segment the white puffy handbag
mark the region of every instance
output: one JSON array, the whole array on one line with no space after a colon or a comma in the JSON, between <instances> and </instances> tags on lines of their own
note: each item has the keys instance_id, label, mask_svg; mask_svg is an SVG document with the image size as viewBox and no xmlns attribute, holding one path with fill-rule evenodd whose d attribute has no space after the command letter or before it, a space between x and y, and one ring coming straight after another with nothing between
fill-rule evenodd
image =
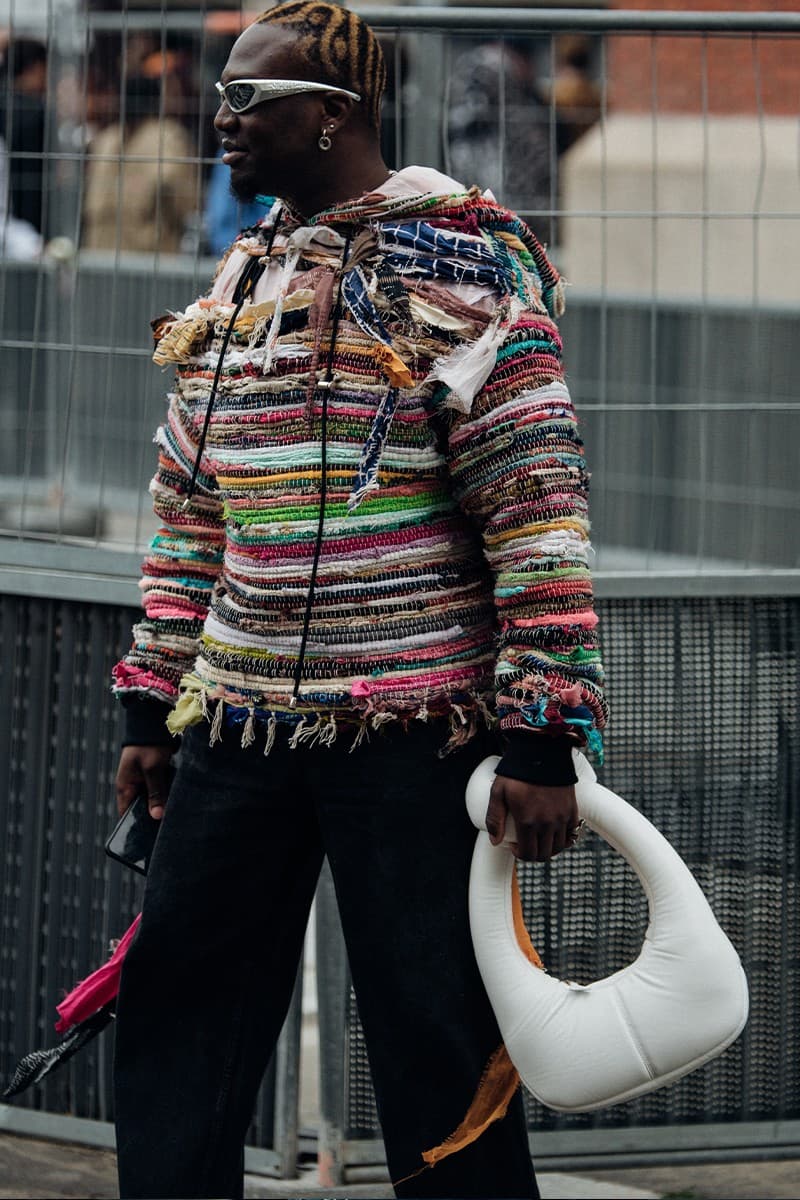
<instances>
[{"instance_id":1,"label":"white puffy handbag","mask_svg":"<svg viewBox=\"0 0 800 1200\"><path fill-rule=\"evenodd\" d=\"M484 823L498 757L487 758L474 772L467 787L467 808L479 831L470 877L470 922L478 964L510 1058L527 1088L545 1105L562 1112L584 1112L626 1101L671 1082L720 1054L741 1032L749 1015L747 982L739 957L717 922L697 882L673 847L642 814L601 784L586 759L575 750L576 792L580 817L631 864L643 886L649 902L649 925L637 960L617 973L584 986L552 977L529 962L517 938L513 921L512 882L515 860L507 844L516 837L509 819L503 845L492 846Z\"/></svg>"}]
</instances>

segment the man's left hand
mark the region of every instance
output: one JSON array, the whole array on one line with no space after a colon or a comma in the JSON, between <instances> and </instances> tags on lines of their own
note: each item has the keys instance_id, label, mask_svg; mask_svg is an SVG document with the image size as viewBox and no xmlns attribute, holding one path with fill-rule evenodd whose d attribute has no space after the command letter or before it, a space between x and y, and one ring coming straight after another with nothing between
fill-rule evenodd
<instances>
[{"instance_id":1,"label":"man's left hand","mask_svg":"<svg viewBox=\"0 0 800 1200\"><path fill-rule=\"evenodd\" d=\"M492 786L486 820L487 829L493 846L500 844L504 838L507 814L513 817L516 830L516 841L510 845L516 857L528 861L546 861L573 844L573 835L579 824L578 811L574 785L550 786L529 783L498 775Z\"/></svg>"}]
</instances>

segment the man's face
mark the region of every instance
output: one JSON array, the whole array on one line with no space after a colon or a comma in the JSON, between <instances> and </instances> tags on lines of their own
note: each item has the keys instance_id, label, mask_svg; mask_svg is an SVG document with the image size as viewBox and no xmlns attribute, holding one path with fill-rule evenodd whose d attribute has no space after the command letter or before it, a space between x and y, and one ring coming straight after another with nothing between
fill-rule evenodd
<instances>
[{"instance_id":1,"label":"man's face","mask_svg":"<svg viewBox=\"0 0 800 1200\"><path fill-rule=\"evenodd\" d=\"M262 102L240 114L233 113L223 99L215 118L215 125L225 151L224 160L231 169L231 189L240 200L250 201L259 193L290 198L303 191L307 180L312 179L319 167L318 140L324 124L325 93L305 93ZM234 44L221 77L223 85L239 78L319 80L300 59L294 47L295 40L291 32L275 26L257 24L250 27Z\"/></svg>"}]
</instances>

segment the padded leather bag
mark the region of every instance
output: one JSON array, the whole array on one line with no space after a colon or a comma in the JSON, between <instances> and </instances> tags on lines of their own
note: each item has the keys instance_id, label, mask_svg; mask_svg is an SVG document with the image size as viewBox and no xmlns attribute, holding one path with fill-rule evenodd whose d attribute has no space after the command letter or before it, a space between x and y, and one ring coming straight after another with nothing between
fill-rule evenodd
<instances>
[{"instance_id":1,"label":"padded leather bag","mask_svg":"<svg viewBox=\"0 0 800 1200\"><path fill-rule=\"evenodd\" d=\"M674 1081L720 1054L741 1033L748 1015L747 982L738 955L717 922L697 882L675 850L642 814L598 782L589 762L575 750L578 810L585 823L625 857L638 875L649 901L649 923L637 961L608 977L585 985L559 980L529 963L516 938L512 910L512 876L515 860L507 844L514 839L513 821L508 820L504 844L492 847L484 822L498 757L487 758L474 772L467 787L467 808L479 832L472 862L469 899L472 934L478 964L510 1057L527 1088L546 1106L564 1112L584 1112L623 1102Z\"/></svg>"}]
</instances>

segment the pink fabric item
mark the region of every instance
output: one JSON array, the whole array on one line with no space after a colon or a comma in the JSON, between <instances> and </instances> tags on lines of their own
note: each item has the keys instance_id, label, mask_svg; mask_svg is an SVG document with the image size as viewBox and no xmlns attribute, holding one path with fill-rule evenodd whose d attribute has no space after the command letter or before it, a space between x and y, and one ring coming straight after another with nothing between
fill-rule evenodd
<instances>
[{"instance_id":1,"label":"pink fabric item","mask_svg":"<svg viewBox=\"0 0 800 1200\"><path fill-rule=\"evenodd\" d=\"M577 612L570 613L568 622L561 620L563 614L553 613L548 613L535 618L515 619L511 624L520 628L547 625L556 625L565 628L577 625L590 629L595 627L598 623L599 618L591 609Z\"/></svg>"},{"instance_id":2,"label":"pink fabric item","mask_svg":"<svg viewBox=\"0 0 800 1200\"><path fill-rule=\"evenodd\" d=\"M119 980L123 961L139 925L141 914L139 914L119 942L110 959L101 967L77 985L61 1003L56 1006L60 1018L55 1026L56 1032L63 1033L91 1016L111 1000L119 991Z\"/></svg>"},{"instance_id":3,"label":"pink fabric item","mask_svg":"<svg viewBox=\"0 0 800 1200\"><path fill-rule=\"evenodd\" d=\"M583 689L578 682L574 686L562 690L560 694L560 698L563 703L572 708L580 706L582 702Z\"/></svg>"},{"instance_id":4,"label":"pink fabric item","mask_svg":"<svg viewBox=\"0 0 800 1200\"><path fill-rule=\"evenodd\" d=\"M178 688L150 672L120 662L112 669L112 674L116 687L124 689L156 690L163 693L178 696Z\"/></svg>"}]
</instances>

